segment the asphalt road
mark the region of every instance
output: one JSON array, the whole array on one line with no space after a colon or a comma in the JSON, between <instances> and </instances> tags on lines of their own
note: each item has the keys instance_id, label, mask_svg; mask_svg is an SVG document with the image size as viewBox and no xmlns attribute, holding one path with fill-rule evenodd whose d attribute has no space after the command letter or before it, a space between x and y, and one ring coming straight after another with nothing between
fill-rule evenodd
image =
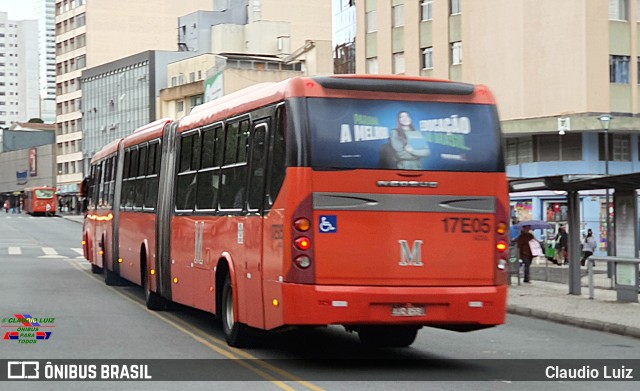
<instances>
[{"instance_id":1,"label":"asphalt road","mask_svg":"<svg viewBox=\"0 0 640 391\"><path fill-rule=\"evenodd\" d=\"M609 390L636 388L640 373L636 373L634 382L511 381L491 376L491 381L435 381L439 379L483 379L481 373L491 372L503 362L508 370L518 372L523 381L528 372L541 370L539 365L559 359L570 359L595 366L597 359L640 359L640 340L517 316L509 316L506 326L470 333L458 333L428 328L422 329L411 348L370 350L360 346L356 334L349 334L339 326L262 335L261 344L251 349L240 350L227 347L219 325L212 315L182 307L162 312L148 311L144 305L142 290L138 287L107 287L101 276L91 274L89 264L81 257L81 225L64 219L0 214L0 318L8 319L17 314L28 314L38 318L51 319L50 338L31 344L21 344L14 340L0 340L0 360L95 360L200 359L192 364L193 376L183 374L183 378L196 379L203 373L220 380L215 386L227 389L313 389L349 390L430 389L471 390L530 389L596 390L605 387ZM174 389L178 388L211 389L211 382L164 382L157 382L63 382L35 382L31 384L41 389ZM2 334L15 329L3 322Z\"/></svg>"}]
</instances>

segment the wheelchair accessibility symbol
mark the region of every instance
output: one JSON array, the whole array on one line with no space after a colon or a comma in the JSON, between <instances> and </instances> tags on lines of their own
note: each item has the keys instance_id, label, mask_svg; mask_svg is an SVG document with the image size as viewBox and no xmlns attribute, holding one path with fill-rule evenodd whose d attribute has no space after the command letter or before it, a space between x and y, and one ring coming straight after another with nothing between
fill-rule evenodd
<instances>
[{"instance_id":1,"label":"wheelchair accessibility symbol","mask_svg":"<svg viewBox=\"0 0 640 391\"><path fill-rule=\"evenodd\" d=\"M321 233L336 233L337 231L337 216L335 215L327 215L323 216L318 217L320 218L318 226Z\"/></svg>"}]
</instances>

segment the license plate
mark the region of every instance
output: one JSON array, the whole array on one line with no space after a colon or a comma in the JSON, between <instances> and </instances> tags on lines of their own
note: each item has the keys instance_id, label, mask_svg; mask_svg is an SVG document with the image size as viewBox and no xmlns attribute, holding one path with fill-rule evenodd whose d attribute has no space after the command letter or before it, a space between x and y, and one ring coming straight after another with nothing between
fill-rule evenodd
<instances>
[{"instance_id":1,"label":"license plate","mask_svg":"<svg viewBox=\"0 0 640 391\"><path fill-rule=\"evenodd\" d=\"M403 306L393 306L391 314L393 316L403 317L424 316L426 312L424 306L419 306L405 305Z\"/></svg>"}]
</instances>

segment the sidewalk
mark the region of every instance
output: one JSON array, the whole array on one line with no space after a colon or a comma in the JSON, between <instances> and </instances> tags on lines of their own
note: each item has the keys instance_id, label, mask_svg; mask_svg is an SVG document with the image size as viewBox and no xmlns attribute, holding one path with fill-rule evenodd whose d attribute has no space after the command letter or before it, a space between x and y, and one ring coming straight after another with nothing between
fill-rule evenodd
<instances>
[{"instance_id":1,"label":"sidewalk","mask_svg":"<svg viewBox=\"0 0 640 391\"><path fill-rule=\"evenodd\" d=\"M636 338L640 338L640 303L620 303L616 301L616 292L610 288L611 284L606 275L606 265L598 264L594 270L594 281L595 291L593 300L589 299L588 277L586 275L586 268L582 268L582 287L580 296L568 294L569 290L568 285L569 267L565 266L560 267L552 264L543 264L531 265L532 284L518 284L516 275L512 276L508 296L508 312L514 314L536 318L574 326L619 334ZM59 217L82 224L84 216L72 214L58 214Z\"/></svg>"},{"instance_id":2,"label":"sidewalk","mask_svg":"<svg viewBox=\"0 0 640 391\"><path fill-rule=\"evenodd\" d=\"M614 333L632 337L640 338L640 303L622 303L616 301L616 291L610 288L612 282L606 277L606 264L597 264L594 270L594 299L589 299L588 277L586 275L586 268L582 268L582 280L581 295L570 295L568 284L568 266L547 265L532 265L532 283L518 285L516 276L512 276L512 284L509 288L508 301L508 312L514 314L537 318L584 328Z\"/></svg>"}]
</instances>

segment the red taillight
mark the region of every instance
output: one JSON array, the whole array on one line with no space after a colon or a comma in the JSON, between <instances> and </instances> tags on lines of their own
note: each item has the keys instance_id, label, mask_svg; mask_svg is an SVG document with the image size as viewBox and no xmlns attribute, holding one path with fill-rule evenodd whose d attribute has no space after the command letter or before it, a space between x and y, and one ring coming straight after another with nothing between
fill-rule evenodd
<instances>
[{"instance_id":1,"label":"red taillight","mask_svg":"<svg viewBox=\"0 0 640 391\"><path fill-rule=\"evenodd\" d=\"M506 234L507 230L507 224L503 222L499 222L496 226L496 230L497 234L502 235Z\"/></svg>"},{"instance_id":2,"label":"red taillight","mask_svg":"<svg viewBox=\"0 0 640 391\"><path fill-rule=\"evenodd\" d=\"M508 246L506 242L504 241L498 241L496 244L496 249L500 252L505 252L508 248Z\"/></svg>"},{"instance_id":3,"label":"red taillight","mask_svg":"<svg viewBox=\"0 0 640 391\"><path fill-rule=\"evenodd\" d=\"M298 238L294 241L296 247L299 249L304 251L309 249L311 246L311 242L309 238L303 236Z\"/></svg>"}]
</instances>

